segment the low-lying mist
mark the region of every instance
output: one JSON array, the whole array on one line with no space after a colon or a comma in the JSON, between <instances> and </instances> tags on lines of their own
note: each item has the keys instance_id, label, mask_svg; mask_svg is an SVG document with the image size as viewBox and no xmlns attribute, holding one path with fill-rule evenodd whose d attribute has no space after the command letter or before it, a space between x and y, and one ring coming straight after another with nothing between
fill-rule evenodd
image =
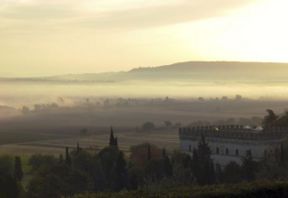
<instances>
[{"instance_id":1,"label":"low-lying mist","mask_svg":"<svg viewBox=\"0 0 288 198\"><path fill-rule=\"evenodd\" d=\"M263 98L268 99L282 100L288 98L288 83L275 83L271 84L263 83L251 83L223 82L142 82L137 81L133 82L111 83L72 83L68 84L60 83L39 83L35 84L29 83L0 83L0 105L7 106L20 107L24 105L32 105L36 103L46 103L51 102L60 97L99 97L111 97L136 98L134 97L143 98L166 97L183 98L190 98L201 97L212 98L225 96L232 97L238 94L255 99Z\"/></svg>"}]
</instances>

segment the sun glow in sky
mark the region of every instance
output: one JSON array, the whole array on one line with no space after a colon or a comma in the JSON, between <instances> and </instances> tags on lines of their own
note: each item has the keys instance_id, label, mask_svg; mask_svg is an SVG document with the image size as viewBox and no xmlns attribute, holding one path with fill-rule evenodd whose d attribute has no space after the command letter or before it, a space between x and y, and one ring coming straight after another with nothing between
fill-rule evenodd
<instances>
[{"instance_id":1,"label":"sun glow in sky","mask_svg":"<svg viewBox=\"0 0 288 198\"><path fill-rule=\"evenodd\" d=\"M125 70L141 66L154 66L179 62L197 60L209 61L214 60L259 61L288 62L288 29L287 25L288 14L287 10L288 0L155 0L151 1L145 0L0 0L0 76L40 76L71 73L82 73Z\"/></svg>"}]
</instances>

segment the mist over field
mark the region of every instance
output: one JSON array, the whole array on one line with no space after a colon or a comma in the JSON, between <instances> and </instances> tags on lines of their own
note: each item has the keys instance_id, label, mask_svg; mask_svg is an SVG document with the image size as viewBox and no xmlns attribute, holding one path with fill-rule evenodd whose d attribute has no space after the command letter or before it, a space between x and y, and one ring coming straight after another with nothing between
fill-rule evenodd
<instances>
[{"instance_id":1,"label":"mist over field","mask_svg":"<svg viewBox=\"0 0 288 198\"><path fill-rule=\"evenodd\" d=\"M17 135L21 130L21 135L29 140L50 139L56 134L61 136L66 135L74 137L84 128L89 130L91 134L107 131L107 126L115 126L121 131L134 131L141 130L143 124L148 121L154 123L156 127L161 129L167 120L176 126L172 130L177 140L177 127L194 123L245 124L252 124L259 125L267 107L282 113L287 107L288 91L287 87L288 83L285 78L287 64L263 63L219 62L187 62L158 67L137 68L126 72L101 73L97 74L74 74L46 77L22 78L0 78L0 117L1 127L0 132L4 138L6 133ZM16 142L24 140L20 138ZM10 141L8 137L6 144ZM142 133L141 138L145 137ZM16 140L11 138L12 142Z\"/></svg>"},{"instance_id":2,"label":"mist over field","mask_svg":"<svg viewBox=\"0 0 288 198\"><path fill-rule=\"evenodd\" d=\"M219 62L185 62L166 66L146 68L140 68L125 72L102 73L96 74L75 74L46 77L22 78L0 78L0 87L1 91L0 98L0 105L19 107L36 103L52 102L59 97L122 97L127 98L132 97L144 97L148 98L159 97L174 97L181 98L204 97L212 97L233 96L237 94L243 95L250 98L259 98L284 99L288 98L288 94L286 73L288 72L288 64L264 63Z\"/></svg>"},{"instance_id":3,"label":"mist over field","mask_svg":"<svg viewBox=\"0 0 288 198\"><path fill-rule=\"evenodd\" d=\"M173 149L178 148L178 140L177 131L179 126L217 124L227 124L260 125L266 109L270 108L281 113L287 108L288 91L287 87L288 83L285 78L288 69L287 64L265 63L219 62L185 62L166 66L139 68L128 71L93 74L69 74L56 76L25 78L0 78L0 129L1 143L0 153L22 152L30 154L42 149L42 152L62 152L62 140L66 146L73 146L78 140L86 146L96 145L101 146L106 144L106 137L110 126L116 127L117 131L123 136L122 141L125 141L124 150L128 151L135 141L140 143L147 141ZM153 123L155 127L153 132L143 132L143 125L148 122ZM90 138L88 138L80 132L85 129Z\"/></svg>"}]
</instances>

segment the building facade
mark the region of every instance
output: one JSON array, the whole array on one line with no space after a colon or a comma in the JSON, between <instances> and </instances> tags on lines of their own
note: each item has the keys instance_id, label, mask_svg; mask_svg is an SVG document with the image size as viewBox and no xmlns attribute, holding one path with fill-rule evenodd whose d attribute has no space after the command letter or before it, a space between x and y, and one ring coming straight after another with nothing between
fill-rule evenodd
<instances>
[{"instance_id":1,"label":"building facade","mask_svg":"<svg viewBox=\"0 0 288 198\"><path fill-rule=\"evenodd\" d=\"M249 155L256 161L265 160L263 159L277 160L283 153L283 147L287 139L288 132L288 128L270 128L264 129L256 128L252 128L236 125L230 126L205 126L181 128L179 130L180 146L181 150L193 156L193 150L197 149L201 136L204 136L206 141L207 142L211 152L211 157L215 165L224 166L233 161L241 165L243 158Z\"/></svg>"}]
</instances>

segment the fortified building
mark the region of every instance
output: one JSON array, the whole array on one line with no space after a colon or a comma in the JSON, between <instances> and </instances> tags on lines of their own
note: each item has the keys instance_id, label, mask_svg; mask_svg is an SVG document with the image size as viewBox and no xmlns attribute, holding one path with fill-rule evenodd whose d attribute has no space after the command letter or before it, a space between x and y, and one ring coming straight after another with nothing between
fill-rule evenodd
<instances>
[{"instance_id":1,"label":"fortified building","mask_svg":"<svg viewBox=\"0 0 288 198\"><path fill-rule=\"evenodd\" d=\"M204 126L181 128L179 130L180 146L181 150L193 156L193 150L197 149L201 136L204 136L206 141L207 142L211 152L211 157L215 165L224 166L233 161L239 164L241 164L244 157L250 155L254 161L258 161L266 159L273 160L278 160L283 154L283 148L288 136L288 128L274 127L262 129L263 128L254 128L237 125L231 125L227 126Z\"/></svg>"}]
</instances>

